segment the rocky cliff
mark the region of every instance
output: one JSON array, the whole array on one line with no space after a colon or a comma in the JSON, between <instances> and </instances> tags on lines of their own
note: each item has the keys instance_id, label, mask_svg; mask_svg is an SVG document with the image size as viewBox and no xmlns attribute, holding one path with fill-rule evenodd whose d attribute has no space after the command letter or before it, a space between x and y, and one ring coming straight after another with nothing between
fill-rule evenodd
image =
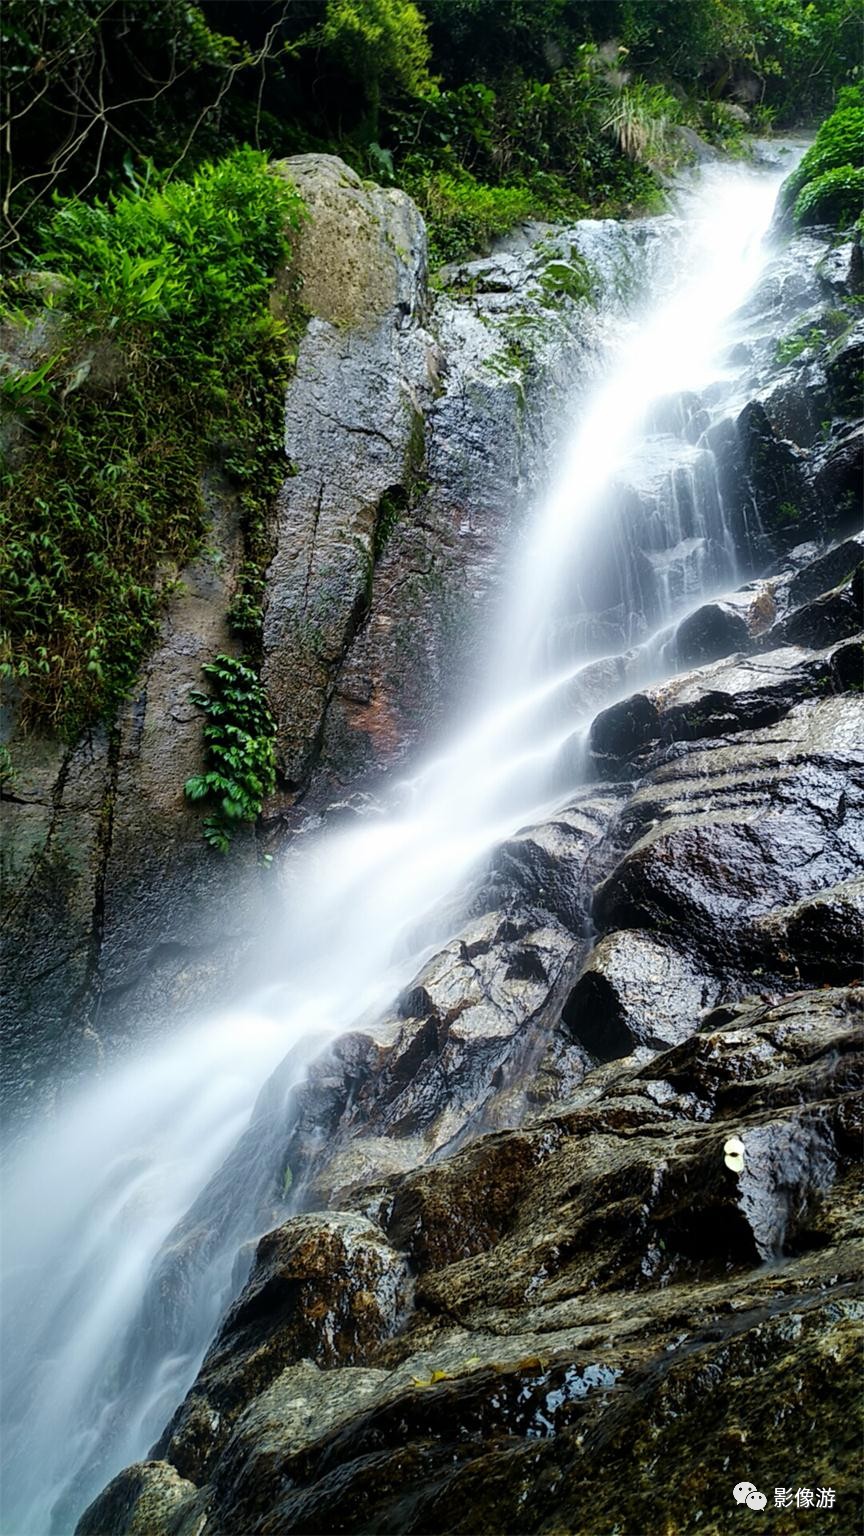
<instances>
[{"instance_id":1,"label":"rocky cliff","mask_svg":"<svg viewBox=\"0 0 864 1536\"><path fill-rule=\"evenodd\" d=\"M849 419L862 346L848 287L849 252L812 233L780 249L756 292L724 398L669 401L656 431L679 442L682 466L708 431L746 582L693 611L667 638L673 681L627 693L632 643L648 630L659 579L684 582L696 542L706 562L723 556L678 496L679 524L656 537L663 486L622 486L616 538L627 568L626 590L597 589L592 620L600 637L618 636L620 700L593 720L585 785L541 825L522 829L498 848L462 897L461 928L375 1023L342 1036L293 1093L265 1092L230 1170L234 1188L269 1160L273 1175L257 1219L271 1230L238 1262L237 1291L193 1385L146 1461L119 1474L81 1519L78 1536L188 1536L192 1533L622 1531L731 1530L734 1485L750 1480L772 1504L772 1530L802 1529L785 1490L823 1490L819 1529L846 1532L856 1527L855 1331L860 1139L864 811L860 630L862 541L855 532L861 427ZM528 475L533 431L509 356L476 398L441 339L474 328L487 292L513 294L514 275L541 259L534 248L471 266L472 302L447 298L433 324L412 286L386 336L376 318L367 347L332 314L312 328L294 389L314 414L318 382L385 346L405 371L404 434L376 415L374 397L340 395L341 448L332 482L310 461L284 492L268 619L269 665L277 676L284 636L294 658L316 654L303 714L281 718L286 777L323 786L350 778L344 742L362 738L361 765L401 751L411 738L410 701L386 666L405 572L421 547L447 572L447 592L482 591L493 576L494 474ZM329 570L343 539L334 509L336 475L348 477L351 540L373 553L371 594L360 557L330 598L324 647L302 627L311 602L306 573ZM470 423L490 421L483 441L505 443L521 420L517 458L470 456ZM447 654L447 605L421 610L432 663ZM455 440L466 483L436 473ZM331 165L333 199L363 195ZM383 549L374 530L403 493ZM183 1233L165 1262L184 1272ZM413 422L425 419L422 459Z\"/></svg>"},{"instance_id":2,"label":"rocky cliff","mask_svg":"<svg viewBox=\"0 0 864 1536\"><path fill-rule=\"evenodd\" d=\"M556 425L554 403L566 381L590 377L602 325L592 304L543 283L568 238L537 245L542 230L520 240L518 254L467 268L450 291L429 292L423 220L405 194L365 184L337 158L301 155L280 168L302 191L309 213L290 274L309 318L285 404L286 477L271 531L274 556L265 584L264 680L277 722L281 785L258 830L238 834L227 860L209 850L182 787L202 762L202 720L189 695L202 684L201 664L236 646L227 619L244 555L237 496L215 474L205 488L213 519L205 552L183 573L165 614L161 637L118 720L70 747L20 730L11 699L4 728L13 771L4 786L4 1027L3 1080L7 1113L13 1115L125 1044L225 999L227 976L241 989L256 966L253 945L273 904L272 881L259 855L297 824L299 802L321 808L422 740L470 668L473 636L501 573L510 533L540 481ZM32 367L51 340L36 325L23 337L4 335L7 365ZM505 323L510 315L527 324L531 345L508 357ZM624 237L621 254L655 240L650 228L633 227Z\"/></svg>"}]
</instances>

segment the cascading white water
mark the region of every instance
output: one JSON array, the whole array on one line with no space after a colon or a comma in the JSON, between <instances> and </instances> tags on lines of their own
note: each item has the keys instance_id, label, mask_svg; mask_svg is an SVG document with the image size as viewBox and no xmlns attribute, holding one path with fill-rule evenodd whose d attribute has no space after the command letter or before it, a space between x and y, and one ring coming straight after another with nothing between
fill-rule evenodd
<instances>
[{"instance_id":1,"label":"cascading white water","mask_svg":"<svg viewBox=\"0 0 864 1536\"><path fill-rule=\"evenodd\" d=\"M496 843L564 799L574 783L561 780L560 747L616 696L578 698L581 658L550 647L549 616L591 585L593 551L602 546L604 490L639 452L640 432L653 402L721 377L720 353L729 320L756 280L764 257L762 245L780 178L726 168L705 176L680 227L670 224L670 251L677 275L666 296L620 333L605 378L576 423L554 490L519 544L504 621L489 650L489 682L471 723L411 781L396 788L391 814L319 840L290 870L279 983L249 1002L248 1008L200 1023L107 1071L30 1140L7 1166L3 1203L6 1342L3 1350L4 1536L41 1536L71 1530L80 1511L116 1470L145 1454L192 1380L228 1294L235 1250L247 1236L263 1189L232 1185L230 1171L219 1175L216 1225L201 1221L193 1204L241 1135L262 1082L299 1041L294 1076L326 1038L387 1004L447 934L435 909ZM179 1292L147 1277L191 1205L183 1236L201 1255ZM688 600L686 571L703 569L674 529L685 579L660 582L660 625ZM656 642L637 654L627 690L660 666Z\"/></svg>"}]
</instances>

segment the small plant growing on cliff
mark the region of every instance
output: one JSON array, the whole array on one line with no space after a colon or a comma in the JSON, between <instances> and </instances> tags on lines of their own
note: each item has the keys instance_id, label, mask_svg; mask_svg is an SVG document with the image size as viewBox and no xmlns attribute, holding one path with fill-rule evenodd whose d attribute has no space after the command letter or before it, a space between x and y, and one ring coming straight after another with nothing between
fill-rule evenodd
<instances>
[{"instance_id":1,"label":"small plant growing on cliff","mask_svg":"<svg viewBox=\"0 0 864 1536\"><path fill-rule=\"evenodd\" d=\"M824 333L820 328L814 327L803 333L785 338L777 342L775 350L775 359L777 363L782 365L796 360L804 353L821 345L824 339Z\"/></svg>"},{"instance_id":2,"label":"small plant growing on cliff","mask_svg":"<svg viewBox=\"0 0 864 1536\"><path fill-rule=\"evenodd\" d=\"M204 823L204 837L213 848L227 853L233 833L240 822L254 822L260 813L265 796L273 791L275 783L275 726L258 675L240 659L222 654L202 669L211 682L211 693L192 692L191 699L204 713L205 772L186 781L185 796L210 808Z\"/></svg>"}]
</instances>

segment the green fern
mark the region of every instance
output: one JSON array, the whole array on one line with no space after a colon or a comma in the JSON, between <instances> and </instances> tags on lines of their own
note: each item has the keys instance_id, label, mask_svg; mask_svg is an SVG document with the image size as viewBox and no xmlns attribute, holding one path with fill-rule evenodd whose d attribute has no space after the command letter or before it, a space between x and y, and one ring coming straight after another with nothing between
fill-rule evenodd
<instances>
[{"instance_id":1,"label":"green fern","mask_svg":"<svg viewBox=\"0 0 864 1536\"><path fill-rule=\"evenodd\" d=\"M258 820L264 799L275 787L275 723L256 671L237 658L221 654L201 669L211 681L211 693L195 691L189 697L204 713L205 771L186 780L185 793L190 802L203 804L210 810L202 826L205 839L216 851L227 852L237 824Z\"/></svg>"}]
</instances>

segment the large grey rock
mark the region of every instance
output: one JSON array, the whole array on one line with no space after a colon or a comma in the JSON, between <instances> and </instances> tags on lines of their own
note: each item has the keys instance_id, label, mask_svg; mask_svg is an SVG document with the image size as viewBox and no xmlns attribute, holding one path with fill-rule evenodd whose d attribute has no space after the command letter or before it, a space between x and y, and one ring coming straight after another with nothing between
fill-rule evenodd
<instances>
[{"instance_id":1,"label":"large grey rock","mask_svg":"<svg viewBox=\"0 0 864 1536\"><path fill-rule=\"evenodd\" d=\"M426 241L422 217L402 191L367 186L335 156L307 155L280 163L303 197L309 214L298 238L294 264L301 302L312 312L286 399L286 450L295 471L280 494L276 552L267 579L263 677L277 720L280 758L286 779L299 784L308 773L338 669L369 607L374 564L387 534L396 487L404 497L423 458L423 413L432 393L436 354L431 336L421 327L425 307Z\"/></svg>"},{"instance_id":2,"label":"large grey rock","mask_svg":"<svg viewBox=\"0 0 864 1536\"><path fill-rule=\"evenodd\" d=\"M569 230L531 229L494 255L453 268L434 300L410 295L370 326L353 313L336 328L325 312L308 330L287 404L288 449L300 469L283 492L280 545L269 582L266 673L282 714L286 768L293 782L312 782L303 804L318 807L339 787L400 760L435 729L448 702L459 696L475 673L477 637L488 623L516 528L543 483L565 428L561 410L595 377L600 344L618 299L602 300L600 273L617 265L647 273L660 230L589 222ZM403 234L379 245L362 233L368 220L392 219L397 205L353 184L350 174L317 157L300 157L301 181L312 212L300 260L317 265L316 209L336 195L348 212L361 206L362 269L397 268L389 287L420 282L421 250ZM547 277L583 249L599 281L592 300L554 291Z\"/></svg>"},{"instance_id":3,"label":"large grey rock","mask_svg":"<svg viewBox=\"0 0 864 1536\"><path fill-rule=\"evenodd\" d=\"M591 951L563 1010L562 1019L567 1032L601 1062L625 1056L640 1046L662 1049L694 1034L703 1013L717 997L721 983L690 962L680 947L663 935L629 930L606 935Z\"/></svg>"},{"instance_id":4,"label":"large grey rock","mask_svg":"<svg viewBox=\"0 0 864 1536\"><path fill-rule=\"evenodd\" d=\"M775 725L686 750L652 772L628 803L622 816L620 860L596 891L595 918L603 931L632 927L665 928L671 924L711 969L721 966L742 985L750 972L763 973L763 957L751 925L774 908L803 900L858 873L864 841L864 706L858 694L800 704Z\"/></svg>"},{"instance_id":5,"label":"large grey rock","mask_svg":"<svg viewBox=\"0 0 864 1536\"><path fill-rule=\"evenodd\" d=\"M152 1454L165 1459L197 1483L203 1480L230 1436L232 1427L246 1406L272 1383L287 1366L305 1360L325 1368L361 1364L375 1346L395 1333L406 1310L409 1292L407 1264L389 1245L380 1229L356 1213L328 1213L298 1217L260 1239L249 1281L229 1311L191 1389Z\"/></svg>"}]
</instances>

